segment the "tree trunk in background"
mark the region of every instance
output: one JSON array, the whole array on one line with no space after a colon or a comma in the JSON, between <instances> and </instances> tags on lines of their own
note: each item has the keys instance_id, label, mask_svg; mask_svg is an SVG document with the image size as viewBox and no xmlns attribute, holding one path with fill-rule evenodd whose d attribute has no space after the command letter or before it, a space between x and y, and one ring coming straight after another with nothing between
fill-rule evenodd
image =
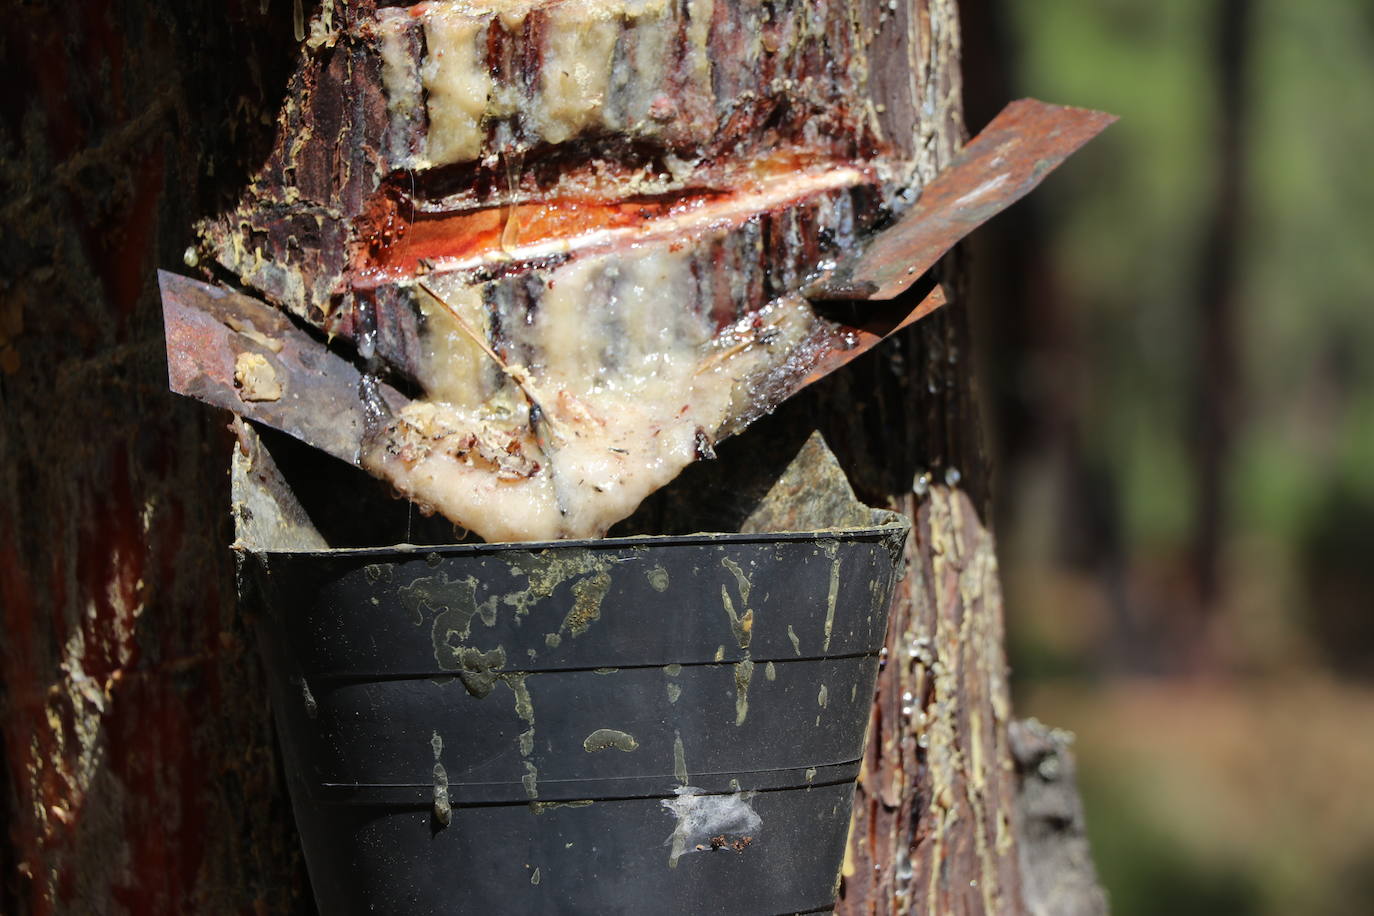
<instances>
[{"instance_id":1,"label":"tree trunk in background","mask_svg":"<svg viewBox=\"0 0 1374 916\"><path fill-rule=\"evenodd\" d=\"M1247 73L1250 56L1253 4L1246 0L1225 0L1216 7L1213 36L1216 65L1215 115L1217 148L1214 199L1195 271L1201 332L1196 359L1197 408L1193 416L1193 437L1198 471L1193 550L1200 618L1214 611L1222 595L1222 543L1226 529L1226 479L1240 398L1236 348L1239 337L1236 318L1240 281L1239 241L1243 234L1242 198L1247 170L1245 139L1248 112ZM1195 625L1204 629L1206 620L1199 619Z\"/></svg>"},{"instance_id":2,"label":"tree trunk in background","mask_svg":"<svg viewBox=\"0 0 1374 916\"><path fill-rule=\"evenodd\" d=\"M234 605L222 417L167 394L154 267L176 269L196 218L228 206L264 158L295 51L291 12L278 0L217 7L209 20L171 1L20 12L12 16L2 58L12 93L3 110L4 198L1 305L0 555L6 836L0 846L5 912L300 912L311 908L277 765L260 669ZM954 257L941 268L952 305L793 401L723 447L717 468L792 455L810 430L820 426L864 499L903 510L914 519L907 571L896 598L843 875L841 913L1017 913L1025 911L997 564L987 519L987 475L979 443L961 272ZM896 11L920 52L887 64L908 70L921 106L917 173L928 179L952 157L962 140L957 13L952 0L912 0Z\"/></svg>"}]
</instances>

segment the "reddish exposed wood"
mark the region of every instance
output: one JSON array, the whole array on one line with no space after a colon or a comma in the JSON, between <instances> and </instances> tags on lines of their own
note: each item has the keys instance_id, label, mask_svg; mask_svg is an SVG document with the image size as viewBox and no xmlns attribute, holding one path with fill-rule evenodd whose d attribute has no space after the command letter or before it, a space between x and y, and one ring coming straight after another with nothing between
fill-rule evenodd
<instances>
[{"instance_id":1,"label":"reddish exposed wood","mask_svg":"<svg viewBox=\"0 0 1374 916\"><path fill-rule=\"evenodd\" d=\"M645 222L688 211L721 195L717 192L699 192L671 198L616 201L592 199L568 199L417 218L409 220L399 214L387 223L390 234L383 240L369 241L369 280L405 278L415 274L424 261L472 259L500 254L503 243L532 244L583 235L596 230L622 230L642 226Z\"/></svg>"}]
</instances>

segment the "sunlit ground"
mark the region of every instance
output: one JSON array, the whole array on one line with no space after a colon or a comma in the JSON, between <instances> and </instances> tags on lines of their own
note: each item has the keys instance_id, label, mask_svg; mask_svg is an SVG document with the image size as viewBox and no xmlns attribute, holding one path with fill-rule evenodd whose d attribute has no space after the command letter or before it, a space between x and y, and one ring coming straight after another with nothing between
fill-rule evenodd
<instances>
[{"instance_id":1,"label":"sunlit ground","mask_svg":"<svg viewBox=\"0 0 1374 916\"><path fill-rule=\"evenodd\" d=\"M1226 680L1213 682L1113 681L1097 687L1043 683L1021 699L1020 710L1075 730L1090 832L1101 873L1117 914L1369 914L1374 894L1374 689L1313 678L1287 681Z\"/></svg>"}]
</instances>

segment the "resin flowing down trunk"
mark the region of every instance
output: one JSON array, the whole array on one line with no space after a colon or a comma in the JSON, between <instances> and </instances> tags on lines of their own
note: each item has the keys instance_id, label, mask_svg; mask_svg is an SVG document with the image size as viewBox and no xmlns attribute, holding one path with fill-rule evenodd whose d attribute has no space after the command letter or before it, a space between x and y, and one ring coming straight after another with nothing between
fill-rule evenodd
<instances>
[{"instance_id":1,"label":"resin flowing down trunk","mask_svg":"<svg viewBox=\"0 0 1374 916\"><path fill-rule=\"evenodd\" d=\"M493 540L599 535L730 432L777 404L767 393L794 385L823 350L852 345L798 293L818 274L914 198L915 102L905 81L890 85L870 64L871 50L909 41L907 23L884 2L751 4L688 0L547 0L540 2L432 2L405 8L350 8L338 22L317 20L271 158L234 212L201 226L201 261L330 334L351 341L361 358L419 395L395 413L379 400L362 463L412 499Z\"/></svg>"}]
</instances>

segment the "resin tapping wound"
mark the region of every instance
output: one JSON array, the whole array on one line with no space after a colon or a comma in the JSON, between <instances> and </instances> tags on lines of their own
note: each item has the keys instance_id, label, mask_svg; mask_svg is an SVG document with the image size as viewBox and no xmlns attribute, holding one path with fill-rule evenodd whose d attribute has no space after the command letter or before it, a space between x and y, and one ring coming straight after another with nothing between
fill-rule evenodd
<instances>
[{"instance_id":1,"label":"resin tapping wound","mask_svg":"<svg viewBox=\"0 0 1374 916\"><path fill-rule=\"evenodd\" d=\"M869 56L887 14L873 22L856 7L785 0L765 4L696 0L435 0L411 5L366 5L336 28L323 24L310 45L338 52L301 60L299 105L288 105L267 163L236 208L201 223L198 250L259 297L351 347L318 362L319 343L284 321L231 325L238 364L195 362L213 329L169 322L168 341L195 333L196 347L171 349L172 387L279 428L373 473L426 514L436 512L491 542L600 537L691 463L810 383L944 302L933 290L911 310L870 309L851 326L810 299L890 298L907 289L958 237L1022 194L1111 119L1027 101L1010 107L937 177L917 173L901 116L885 109ZM181 321L189 289L162 280L165 314ZM211 314L243 309L212 292ZM335 131L340 97L356 101ZM748 595L739 595L735 612L747 622Z\"/></svg>"},{"instance_id":2,"label":"resin tapping wound","mask_svg":"<svg viewBox=\"0 0 1374 916\"><path fill-rule=\"evenodd\" d=\"M347 285L360 296L408 302L421 319L413 374L425 395L389 417L364 445L360 463L427 512L436 511L492 542L600 536L694 460L714 456L713 442L769 406L754 391L815 336L818 319L796 293L820 258L859 231L856 198L878 187L880 166L836 139L859 131L849 112L818 98L808 102L836 119L833 136L804 115L812 46L834 45L827 73L834 79L862 79L861 43L846 37L855 25L839 14L788 1L772 12L793 38L769 49L748 42L716 60L709 46L725 38L712 24L718 11L714 0L468 1L379 10L375 42L386 99L393 172L355 227L358 243ZM755 56L768 55L777 76L758 85ZM460 178L428 178L438 166L466 169ZM749 610L744 606L737 640L748 645ZM658 151L637 166L635 141ZM762 284L743 279L737 262L759 271ZM716 143L731 145L733 155L710 153ZM572 619L558 637L586 628ZM512 49L496 64L488 48ZM766 248L758 226L770 219ZM773 111L791 112L785 128Z\"/></svg>"},{"instance_id":3,"label":"resin tapping wound","mask_svg":"<svg viewBox=\"0 0 1374 916\"><path fill-rule=\"evenodd\" d=\"M577 312L575 298L562 310L563 287L543 297L536 319L527 327L517 312L501 319L512 348L545 353L544 366L535 370L476 351L499 368L494 392L477 405L465 405L462 390L455 390L447 401L414 402L400 409L364 449L361 462L427 511L437 509L490 540L548 539L572 536L599 536L692 461L712 454L712 440L758 407L752 396L757 381L786 366L814 330L813 316L801 301L778 302L710 337L709 327L701 327L694 348L658 343L624 332L638 327L673 333L673 315L693 321L693 314L663 303L671 314L659 321L615 313L654 283L654 275L637 277L620 264L602 264L605 280L629 277L631 297L609 296L604 322ZM450 375L436 374L440 386L465 378L478 380L466 391L481 393L481 367L460 364ZM611 345L615 371L599 371L586 359ZM550 333L548 325L569 321L567 333ZM463 322L458 354L471 336ZM691 271L677 271L691 285Z\"/></svg>"},{"instance_id":4,"label":"resin tapping wound","mask_svg":"<svg viewBox=\"0 0 1374 916\"><path fill-rule=\"evenodd\" d=\"M370 372L391 372L395 399L369 406L357 462L427 514L436 512L490 542L600 537L693 461L714 457L714 444L774 406L826 348L851 345L800 296L821 267L854 245L878 223L903 170L870 105L845 102L867 98L869 31L846 8L783 0L764 8L702 0L436 0L370 12L348 36L381 90L373 173L358 176L357 200L330 214L327 264L296 266L273 252L251 259L237 225L218 225L211 244L221 265L321 330L353 343ZM275 394L256 359L242 374L245 401ZM275 155L294 164L315 139L304 137ZM737 641L747 646L751 612L742 593ZM587 623L579 616L549 640L579 635Z\"/></svg>"},{"instance_id":5,"label":"resin tapping wound","mask_svg":"<svg viewBox=\"0 0 1374 916\"><path fill-rule=\"evenodd\" d=\"M762 213L802 205L822 194L858 186L870 177L862 168L820 165L807 172L794 172L795 156L765 160L745 174L722 176L741 185L728 190L707 189L668 194L619 198L586 194L514 204L501 203L449 213L415 214L412 208L399 208L388 218L385 236L369 239L369 255L360 284L369 287L385 280L404 280L422 269L443 272L470 270L511 261L534 262L551 257L625 250L629 245L686 240L726 227L742 225ZM513 220L518 227L517 237L512 240L509 226Z\"/></svg>"},{"instance_id":6,"label":"resin tapping wound","mask_svg":"<svg viewBox=\"0 0 1374 916\"><path fill-rule=\"evenodd\" d=\"M366 224L374 227L355 270L353 289L393 289L411 300L423 320L416 377L426 396L404 407L364 446L361 464L427 511L437 511L492 542L600 536L693 461L714 455L713 443L740 418L760 410L751 390L815 334L817 318L799 297L745 302L729 280L734 258L757 261L754 223L765 214L777 219L785 245L800 257L824 226L835 241L853 232L849 191L874 182L872 168L797 149L779 150L711 172L723 184L643 194L634 178L585 160L568 162L568 181L545 197L524 189L512 147L500 155L510 199L432 209L395 205ZM392 15L383 18L385 72L394 106L411 112L416 82L424 85L429 110L428 163L475 158L485 115L478 108L500 94L476 54L485 29L508 29L535 8L575 30L544 47L543 73L553 80L522 107L528 126L550 142L561 142L595 121L588 100L603 93L583 59L620 32L621 23L594 4L571 1L544 6L432 4L416 10L424 25L428 57L412 73L396 57L415 49L398 38L415 26ZM788 265L768 285L783 294L804 284L806 269ZM638 15L668 4L627 3ZM551 65L578 57L565 73Z\"/></svg>"},{"instance_id":7,"label":"resin tapping wound","mask_svg":"<svg viewBox=\"0 0 1374 916\"><path fill-rule=\"evenodd\" d=\"M776 369L812 331L815 318L801 301L774 303L737 324L718 329L711 314L682 307L700 296L691 250L667 242L624 253L581 258L551 271L477 285L457 273L430 277L421 288L431 307L423 382L432 399L406 405L364 449L363 466L392 482L399 492L494 541L599 536L692 462L707 453L729 418L742 414L752 380Z\"/></svg>"}]
</instances>

